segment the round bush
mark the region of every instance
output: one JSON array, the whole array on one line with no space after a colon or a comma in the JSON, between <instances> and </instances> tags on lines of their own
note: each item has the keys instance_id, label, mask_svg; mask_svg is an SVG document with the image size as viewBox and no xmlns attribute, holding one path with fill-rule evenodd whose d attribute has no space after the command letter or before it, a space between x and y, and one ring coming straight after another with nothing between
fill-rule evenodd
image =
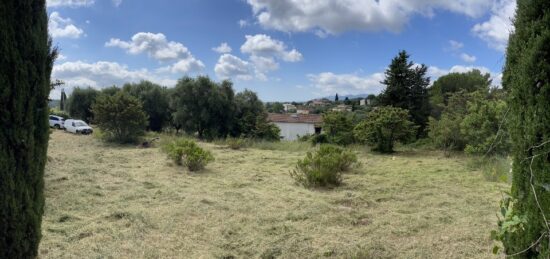
<instances>
[{"instance_id":1,"label":"round bush","mask_svg":"<svg viewBox=\"0 0 550 259\"><path fill-rule=\"evenodd\" d=\"M208 151L203 149L194 142L195 141L184 139L178 139L164 146L163 149L167 154L169 158L173 160L176 164L185 166L191 171L199 171L203 169L210 162L214 160L213 155Z\"/></svg>"}]
</instances>

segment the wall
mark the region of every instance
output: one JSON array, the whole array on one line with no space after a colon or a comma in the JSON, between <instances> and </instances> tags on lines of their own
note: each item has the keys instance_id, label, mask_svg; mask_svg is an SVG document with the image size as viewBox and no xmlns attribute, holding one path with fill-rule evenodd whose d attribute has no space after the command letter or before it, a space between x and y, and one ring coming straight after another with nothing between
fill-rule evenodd
<instances>
[{"instance_id":1,"label":"wall","mask_svg":"<svg viewBox=\"0 0 550 259\"><path fill-rule=\"evenodd\" d=\"M281 131L280 136L284 137L281 139L285 140L294 141L292 140L297 140L297 135L302 136L308 134L313 134L315 133L315 129L314 124L302 123L287 123L275 122L275 125L277 125Z\"/></svg>"}]
</instances>

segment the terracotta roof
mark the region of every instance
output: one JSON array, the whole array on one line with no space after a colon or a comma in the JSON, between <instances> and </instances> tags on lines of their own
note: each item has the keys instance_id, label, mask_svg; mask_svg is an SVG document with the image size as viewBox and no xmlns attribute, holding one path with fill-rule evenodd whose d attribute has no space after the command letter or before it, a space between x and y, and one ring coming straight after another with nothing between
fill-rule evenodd
<instances>
[{"instance_id":1,"label":"terracotta roof","mask_svg":"<svg viewBox=\"0 0 550 259\"><path fill-rule=\"evenodd\" d=\"M268 116L268 120L272 122L293 123L304 123L317 124L321 124L323 120L321 115L317 114L281 114L269 113Z\"/></svg>"}]
</instances>

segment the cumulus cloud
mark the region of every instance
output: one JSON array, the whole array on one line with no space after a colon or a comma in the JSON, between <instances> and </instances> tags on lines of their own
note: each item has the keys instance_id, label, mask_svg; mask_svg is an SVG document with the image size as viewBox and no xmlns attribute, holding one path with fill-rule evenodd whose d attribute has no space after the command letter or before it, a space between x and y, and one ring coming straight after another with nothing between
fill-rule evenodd
<instances>
[{"instance_id":1,"label":"cumulus cloud","mask_svg":"<svg viewBox=\"0 0 550 259\"><path fill-rule=\"evenodd\" d=\"M456 0L452 1L444 0L386 0L382 1L366 0L321 0L317 1L303 0L280 0L276 1L266 0L247 0L259 24L266 28L274 29L286 32L297 32L314 31L317 35L324 36L328 34L336 34L352 30L366 30L373 31L386 30L396 32L400 31L413 15L417 14L429 17L435 16L435 10L444 10L472 17L479 17L488 11L493 0Z\"/></svg>"},{"instance_id":2,"label":"cumulus cloud","mask_svg":"<svg viewBox=\"0 0 550 259\"><path fill-rule=\"evenodd\" d=\"M353 74L335 74L331 72L323 72L325 73L313 74L306 75L314 87L318 89L323 94L332 94L337 93L345 95L354 94L378 94L386 87L380 83L384 78L384 73L375 73L370 75L364 76Z\"/></svg>"},{"instance_id":3,"label":"cumulus cloud","mask_svg":"<svg viewBox=\"0 0 550 259\"><path fill-rule=\"evenodd\" d=\"M297 62L302 60L302 54L295 49L288 51L286 45L281 41L274 39L267 35L263 34L259 34L255 35L245 35L246 41L241 47L241 52L255 56L274 57L278 57L288 62Z\"/></svg>"},{"instance_id":4,"label":"cumulus cloud","mask_svg":"<svg viewBox=\"0 0 550 259\"><path fill-rule=\"evenodd\" d=\"M100 61L93 63L89 63L81 61L67 62L60 64L54 66L52 72L52 79L61 79L66 83L65 88L70 92L75 86L84 87L92 87L98 89L114 85L122 86L125 83L134 82L138 82L142 80L148 80L162 85L169 86L175 85L176 80L159 75L151 72L146 69L132 70L126 66L116 62ZM55 89L50 96L58 99L59 89Z\"/></svg>"},{"instance_id":5,"label":"cumulus cloud","mask_svg":"<svg viewBox=\"0 0 550 259\"><path fill-rule=\"evenodd\" d=\"M47 0L47 6L50 7L59 7L63 6L72 7L80 7L93 5L95 1L93 0Z\"/></svg>"},{"instance_id":6,"label":"cumulus cloud","mask_svg":"<svg viewBox=\"0 0 550 259\"><path fill-rule=\"evenodd\" d=\"M250 63L230 54L224 54L220 56L220 58L215 66L214 70L217 76L222 79L228 79L235 78L241 80L249 80L253 79L253 68Z\"/></svg>"},{"instance_id":7,"label":"cumulus cloud","mask_svg":"<svg viewBox=\"0 0 550 259\"><path fill-rule=\"evenodd\" d=\"M470 55L466 53L462 53L460 56L461 59L465 62L470 63L474 63L477 59L477 57L472 55Z\"/></svg>"},{"instance_id":8,"label":"cumulus cloud","mask_svg":"<svg viewBox=\"0 0 550 259\"><path fill-rule=\"evenodd\" d=\"M465 45L461 42L456 41L454 40L450 40L449 43L449 49L452 51L456 51L462 49L464 46Z\"/></svg>"},{"instance_id":9,"label":"cumulus cloud","mask_svg":"<svg viewBox=\"0 0 550 259\"><path fill-rule=\"evenodd\" d=\"M49 32L53 38L74 38L72 39L80 38L84 33L84 31L72 24L72 20L68 18L64 18L57 12L52 12L49 17L49 22L48 26Z\"/></svg>"},{"instance_id":10,"label":"cumulus cloud","mask_svg":"<svg viewBox=\"0 0 550 259\"><path fill-rule=\"evenodd\" d=\"M105 47L117 47L125 50L130 54L136 55L145 53L150 57L161 62L176 62L168 69L174 73L186 73L198 71L204 68L203 62L195 58L187 48L181 43L172 41L168 41L165 35L161 33L140 32L133 36L130 41L124 41L113 37L109 42L105 43Z\"/></svg>"},{"instance_id":11,"label":"cumulus cloud","mask_svg":"<svg viewBox=\"0 0 550 259\"><path fill-rule=\"evenodd\" d=\"M229 43L223 42L218 47L212 48L212 50L221 54L228 53L229 53L233 50L232 49L228 44Z\"/></svg>"},{"instance_id":12,"label":"cumulus cloud","mask_svg":"<svg viewBox=\"0 0 550 259\"><path fill-rule=\"evenodd\" d=\"M472 32L478 37L487 42L490 47L500 51L504 51L508 42L509 34L514 31L513 21L516 9L516 0L496 0L494 2L489 20L482 23L477 24L472 28Z\"/></svg>"}]
</instances>

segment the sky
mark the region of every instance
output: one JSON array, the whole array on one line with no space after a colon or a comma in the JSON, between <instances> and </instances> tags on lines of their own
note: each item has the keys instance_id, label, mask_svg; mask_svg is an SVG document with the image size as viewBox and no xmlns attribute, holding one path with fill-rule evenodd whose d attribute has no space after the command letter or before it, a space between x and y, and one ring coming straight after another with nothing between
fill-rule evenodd
<instances>
[{"instance_id":1,"label":"sky","mask_svg":"<svg viewBox=\"0 0 550 259\"><path fill-rule=\"evenodd\" d=\"M49 20L49 31L60 53L52 72L52 78L63 80L65 92L70 93L74 87L91 87L99 89L114 85L121 86L125 83L147 80L172 88L180 77L205 75L217 81L232 80L236 92L246 89L254 90L263 101L302 101L333 95L379 94L385 87L381 84L385 69L400 50L406 50L414 63L426 65L432 81L450 72L465 72L476 68L491 75L495 86L500 85L508 36L513 29L512 22L516 5L515 0L302 0L93 0L47 0ZM59 99L61 87L51 92L51 98Z\"/></svg>"}]
</instances>

